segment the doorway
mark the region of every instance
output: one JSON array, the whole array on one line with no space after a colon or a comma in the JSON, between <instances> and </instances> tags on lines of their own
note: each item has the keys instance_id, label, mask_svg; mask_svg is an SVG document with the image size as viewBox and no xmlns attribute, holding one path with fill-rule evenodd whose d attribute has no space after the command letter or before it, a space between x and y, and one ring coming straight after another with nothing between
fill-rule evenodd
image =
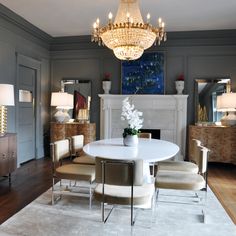
<instances>
[{"instance_id":1,"label":"doorway","mask_svg":"<svg viewBox=\"0 0 236 236\"><path fill-rule=\"evenodd\" d=\"M39 97L40 66L40 62L34 59L18 54L17 55L17 72L16 105L17 113L16 117L17 137L17 160L18 166L26 162L37 158L38 136L38 124L40 120L37 118L39 113Z\"/></svg>"}]
</instances>

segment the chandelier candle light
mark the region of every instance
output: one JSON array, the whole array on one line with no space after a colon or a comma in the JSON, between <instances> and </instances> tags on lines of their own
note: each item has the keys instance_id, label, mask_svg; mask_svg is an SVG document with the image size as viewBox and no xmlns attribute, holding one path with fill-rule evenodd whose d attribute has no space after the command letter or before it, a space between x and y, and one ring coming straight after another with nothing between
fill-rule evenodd
<instances>
[{"instance_id":1,"label":"chandelier candle light","mask_svg":"<svg viewBox=\"0 0 236 236\"><path fill-rule=\"evenodd\" d=\"M93 25L92 41L96 42L100 45L102 44L106 46L112 50L117 58L121 60L135 60L141 57L144 51L145 50L151 47L154 43L158 42L158 46L162 40L166 41L165 24L160 17L158 20L158 25L159 26L155 27L150 24L150 13L147 14L147 19L146 23L144 23L139 7L139 0L120 0L120 2L116 17L113 23L112 18L114 17L110 11L108 18L108 25L100 27L100 22L98 18Z\"/></svg>"},{"instance_id":2,"label":"chandelier candle light","mask_svg":"<svg viewBox=\"0 0 236 236\"><path fill-rule=\"evenodd\" d=\"M142 128L143 119L140 117L144 114L136 109L135 109L134 105L130 103L130 98L128 97L124 99L122 103L122 107L121 120L127 120L128 122L128 128L125 128L123 133L123 137L124 145L127 146L137 146L138 144L138 138L137 134L138 134L140 128Z\"/></svg>"}]
</instances>

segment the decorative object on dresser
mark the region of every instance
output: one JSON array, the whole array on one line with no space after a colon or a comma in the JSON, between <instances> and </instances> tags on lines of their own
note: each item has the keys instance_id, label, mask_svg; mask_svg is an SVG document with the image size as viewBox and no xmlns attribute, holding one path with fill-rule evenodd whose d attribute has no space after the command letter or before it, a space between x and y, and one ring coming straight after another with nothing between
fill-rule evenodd
<instances>
[{"instance_id":1,"label":"decorative object on dresser","mask_svg":"<svg viewBox=\"0 0 236 236\"><path fill-rule=\"evenodd\" d=\"M108 25L100 27L100 22L98 18L95 23L94 21L93 28L92 41L98 42L98 45L105 45L109 48L112 49L116 57L121 60L135 60L141 57L144 51L145 50L151 47L154 43L158 42L158 46L162 40L165 41L166 39L166 33L164 28L165 24L160 17L156 28L150 24L150 13L147 14L147 21L148 22L144 23L142 17L139 7L139 0L120 0L119 7L114 22L112 22L112 13L110 12L108 16Z\"/></svg>"},{"instance_id":2,"label":"decorative object on dresser","mask_svg":"<svg viewBox=\"0 0 236 236\"><path fill-rule=\"evenodd\" d=\"M126 120L128 123L128 127L124 129L123 134L123 141L125 146L137 146L138 144L138 138L137 134L139 133L139 129L142 128L143 119L141 119L142 115L142 112L141 112L136 109L135 108L133 104L131 104L129 96L122 101L122 107L121 120Z\"/></svg>"},{"instance_id":3,"label":"decorative object on dresser","mask_svg":"<svg viewBox=\"0 0 236 236\"><path fill-rule=\"evenodd\" d=\"M0 176L8 176L9 178L9 185L11 185L11 174L17 167L17 138L16 134L12 133L6 133L5 136L1 136L0 139Z\"/></svg>"},{"instance_id":4,"label":"decorative object on dresser","mask_svg":"<svg viewBox=\"0 0 236 236\"><path fill-rule=\"evenodd\" d=\"M89 123L90 121L90 113L91 93L91 82L92 81L83 79L75 78L63 78L61 81L61 91L64 91L72 95L74 95L74 100L73 109L71 113L71 117L77 122L84 123Z\"/></svg>"},{"instance_id":5,"label":"decorative object on dresser","mask_svg":"<svg viewBox=\"0 0 236 236\"><path fill-rule=\"evenodd\" d=\"M207 159L211 162L216 162L231 163L236 164L236 127L214 126L198 126L190 125L189 128L189 144L191 139L197 139L201 141L203 146L205 146L211 150L209 154L209 159ZM189 156L192 155L193 151L192 147L190 145L189 147Z\"/></svg>"},{"instance_id":6,"label":"decorative object on dresser","mask_svg":"<svg viewBox=\"0 0 236 236\"><path fill-rule=\"evenodd\" d=\"M219 124L222 116L222 112L218 111L217 106L217 97L222 94L226 92L224 91L230 92L231 90L230 85L231 81L229 77L227 76L223 77L200 78L194 80L194 90L195 112L195 124L198 125L205 125L212 124L214 123Z\"/></svg>"},{"instance_id":7,"label":"decorative object on dresser","mask_svg":"<svg viewBox=\"0 0 236 236\"><path fill-rule=\"evenodd\" d=\"M217 110L220 111L225 112L225 114L221 119L221 124L227 126L232 126L236 125L236 93L232 93L228 92L230 93L223 93L222 95L218 96L217 97Z\"/></svg>"},{"instance_id":8,"label":"decorative object on dresser","mask_svg":"<svg viewBox=\"0 0 236 236\"><path fill-rule=\"evenodd\" d=\"M57 111L54 115L55 120L60 123L64 123L69 121L70 119L70 115L68 114L68 110L73 108L73 95L69 94L65 92L53 92L51 96L51 106L56 106Z\"/></svg>"},{"instance_id":9,"label":"decorative object on dresser","mask_svg":"<svg viewBox=\"0 0 236 236\"><path fill-rule=\"evenodd\" d=\"M82 124L78 122L61 123L51 122L50 134L51 138L51 142L54 142L60 140L76 135L80 134L84 135L84 144L91 143L89 142L95 141L96 137L96 124L94 123L88 123Z\"/></svg>"},{"instance_id":10,"label":"decorative object on dresser","mask_svg":"<svg viewBox=\"0 0 236 236\"><path fill-rule=\"evenodd\" d=\"M102 81L102 85L104 92L104 94L109 94L109 92L111 88L111 83L110 79L111 75L110 73L106 73L105 72L104 77Z\"/></svg>"},{"instance_id":11,"label":"decorative object on dresser","mask_svg":"<svg viewBox=\"0 0 236 236\"><path fill-rule=\"evenodd\" d=\"M6 106L14 106L14 86L9 84L0 84L0 136L4 136L7 130L7 110Z\"/></svg>"},{"instance_id":12,"label":"decorative object on dresser","mask_svg":"<svg viewBox=\"0 0 236 236\"><path fill-rule=\"evenodd\" d=\"M179 75L176 81L175 82L175 83L177 94L183 94L184 86L184 75L182 74L180 75Z\"/></svg>"}]
</instances>

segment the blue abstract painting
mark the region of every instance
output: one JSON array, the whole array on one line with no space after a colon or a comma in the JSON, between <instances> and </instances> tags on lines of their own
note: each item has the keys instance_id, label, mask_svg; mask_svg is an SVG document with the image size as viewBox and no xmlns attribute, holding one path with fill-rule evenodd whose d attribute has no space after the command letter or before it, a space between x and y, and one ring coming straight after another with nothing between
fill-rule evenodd
<instances>
[{"instance_id":1,"label":"blue abstract painting","mask_svg":"<svg viewBox=\"0 0 236 236\"><path fill-rule=\"evenodd\" d=\"M164 52L159 52L155 53L147 53L143 54L141 58L137 60L131 61L126 61L122 62L122 94L164 94L164 67L165 69L164 62Z\"/></svg>"}]
</instances>

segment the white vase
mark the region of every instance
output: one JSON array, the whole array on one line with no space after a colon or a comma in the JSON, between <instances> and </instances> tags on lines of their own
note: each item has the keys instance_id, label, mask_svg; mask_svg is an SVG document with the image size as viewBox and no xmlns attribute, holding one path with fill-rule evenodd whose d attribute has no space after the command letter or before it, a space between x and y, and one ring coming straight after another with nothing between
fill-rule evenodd
<instances>
[{"instance_id":1,"label":"white vase","mask_svg":"<svg viewBox=\"0 0 236 236\"><path fill-rule=\"evenodd\" d=\"M104 94L109 94L109 92L111 88L111 81L102 81L102 85L104 92Z\"/></svg>"},{"instance_id":2,"label":"white vase","mask_svg":"<svg viewBox=\"0 0 236 236\"><path fill-rule=\"evenodd\" d=\"M127 135L124 139L123 137L123 142L125 146L137 146L138 144L138 136L136 135Z\"/></svg>"},{"instance_id":3,"label":"white vase","mask_svg":"<svg viewBox=\"0 0 236 236\"><path fill-rule=\"evenodd\" d=\"M184 86L184 81L175 81L176 91L177 89L177 94L183 94Z\"/></svg>"}]
</instances>

